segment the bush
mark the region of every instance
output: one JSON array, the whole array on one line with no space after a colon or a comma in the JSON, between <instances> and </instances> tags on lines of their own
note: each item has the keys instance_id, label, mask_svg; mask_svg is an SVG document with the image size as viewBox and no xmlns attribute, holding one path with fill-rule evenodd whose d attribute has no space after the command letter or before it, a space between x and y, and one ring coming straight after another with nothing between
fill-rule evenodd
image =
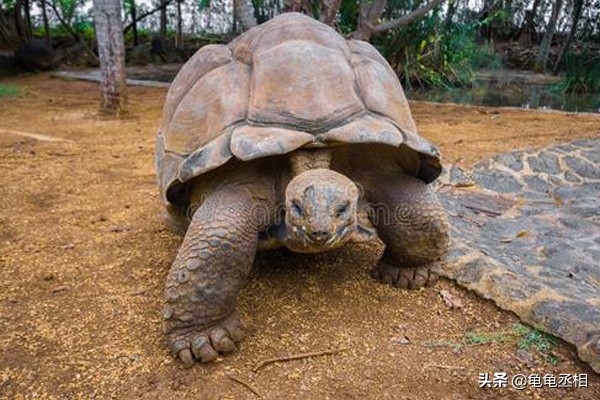
<instances>
[{"instance_id":1,"label":"bush","mask_svg":"<svg viewBox=\"0 0 600 400\"><path fill-rule=\"evenodd\" d=\"M502 17L501 13L495 14L483 21L470 22L469 16L456 14L454 18L455 22L444 20L441 8L433 9L426 17L388 33L384 37L375 38L373 42L390 63L397 73L405 87L411 88L415 86L426 87L430 86L447 88L455 86L471 85L474 81L474 70L482 68L499 68L502 64L500 56L494 52L493 46L489 44L478 45L477 40L478 32L481 28ZM386 17L395 18L394 14Z\"/></svg>"}]
</instances>

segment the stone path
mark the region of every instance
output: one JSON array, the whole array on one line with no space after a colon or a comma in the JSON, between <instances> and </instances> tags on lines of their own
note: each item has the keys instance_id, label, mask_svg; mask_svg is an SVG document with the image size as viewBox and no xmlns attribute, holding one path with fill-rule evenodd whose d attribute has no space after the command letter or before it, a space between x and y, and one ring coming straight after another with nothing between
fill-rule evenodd
<instances>
[{"instance_id":1,"label":"stone path","mask_svg":"<svg viewBox=\"0 0 600 400\"><path fill-rule=\"evenodd\" d=\"M498 155L480 162L468 173L454 167L446 171L439 181L438 188L449 214L452 226L453 245L447 261L440 266L440 273L487 298L493 299L500 307L511 310L527 322L576 345L579 357L590 364L595 371L600 373L600 137L534 150L526 150Z\"/></svg>"},{"instance_id":2,"label":"stone path","mask_svg":"<svg viewBox=\"0 0 600 400\"><path fill-rule=\"evenodd\" d=\"M169 88L171 83L166 81L173 78L177 72L181 68L181 64L166 64L162 65L133 66L126 68L127 80L127 85L137 86L156 87ZM95 82L101 82L101 73L99 69L91 69L87 70L59 71L51 73L51 76L60 78L81 80Z\"/></svg>"}]
</instances>

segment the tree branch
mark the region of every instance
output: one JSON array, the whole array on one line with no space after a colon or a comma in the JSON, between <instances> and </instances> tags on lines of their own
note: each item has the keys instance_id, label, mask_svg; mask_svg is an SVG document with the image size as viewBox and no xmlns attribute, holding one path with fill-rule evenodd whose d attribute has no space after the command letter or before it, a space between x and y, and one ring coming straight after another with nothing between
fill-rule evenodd
<instances>
[{"instance_id":1,"label":"tree branch","mask_svg":"<svg viewBox=\"0 0 600 400\"><path fill-rule=\"evenodd\" d=\"M125 27L123 31L124 34L131 30L136 23L157 12L165 8L172 3L173 0L166 0L166 1L155 8L144 13L139 16Z\"/></svg>"},{"instance_id":2,"label":"tree branch","mask_svg":"<svg viewBox=\"0 0 600 400\"><path fill-rule=\"evenodd\" d=\"M406 25L423 16L435 7L439 5L446 0L432 0L431 2L424 6L406 15L390 21L382 23L374 27L373 32L380 33Z\"/></svg>"},{"instance_id":3,"label":"tree branch","mask_svg":"<svg viewBox=\"0 0 600 400\"><path fill-rule=\"evenodd\" d=\"M99 62L98 58L88 44L86 40L81 40L80 36L77 33L72 27L72 26L67 23L59 12L54 2L55 1L48 1L49 5L59 20L59 21L70 33L73 37L77 43L81 43L86 51L91 57L94 61Z\"/></svg>"},{"instance_id":4,"label":"tree branch","mask_svg":"<svg viewBox=\"0 0 600 400\"><path fill-rule=\"evenodd\" d=\"M50 1L49 4L52 10L56 16L59 21L67 30L73 37L76 41L76 42L80 42L80 38L79 36L71 26L63 17L61 13L58 10L56 6L55 1Z\"/></svg>"}]
</instances>

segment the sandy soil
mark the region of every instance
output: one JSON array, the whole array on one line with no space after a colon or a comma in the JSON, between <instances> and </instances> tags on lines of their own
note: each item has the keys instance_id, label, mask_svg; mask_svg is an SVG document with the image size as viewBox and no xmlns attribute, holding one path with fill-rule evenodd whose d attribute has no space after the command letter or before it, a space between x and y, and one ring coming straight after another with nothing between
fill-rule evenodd
<instances>
[{"instance_id":1,"label":"sandy soil","mask_svg":"<svg viewBox=\"0 0 600 400\"><path fill-rule=\"evenodd\" d=\"M0 99L0 398L114 399L257 399L250 386L265 399L546 399L600 399L600 378L578 360L571 346L561 342L553 351L559 361L555 366L534 349L519 352L513 330L517 317L445 280L420 291L400 291L377 284L366 274L374 258L370 248L355 248L319 257L280 253L262 255L240 301L249 334L236 353L209 365L183 369L169 354L160 328L163 282L181 239L163 228L153 166L153 147L165 92L161 89L130 88L131 114L118 121L97 115L98 89L95 84L54 80L44 75L6 80L23 88L22 97ZM446 161L468 166L480 158L498 152L600 135L600 118L592 116L412 103L413 114L423 135L440 145ZM589 389L545 389L477 388L479 372L518 374L589 373ZM272 357L322 350L341 350L333 355L270 364L253 373L255 364ZM493 334L504 339L478 345L463 340L471 332ZM450 310L441 299L440 290L447 290L464 305ZM53 142L10 133L9 130L67 139Z\"/></svg>"}]
</instances>

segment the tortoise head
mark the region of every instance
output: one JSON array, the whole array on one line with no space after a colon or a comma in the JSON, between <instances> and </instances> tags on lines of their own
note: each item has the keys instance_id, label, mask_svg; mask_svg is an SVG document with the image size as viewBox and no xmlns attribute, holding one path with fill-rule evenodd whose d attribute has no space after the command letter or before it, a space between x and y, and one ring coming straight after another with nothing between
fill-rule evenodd
<instances>
[{"instance_id":1,"label":"tortoise head","mask_svg":"<svg viewBox=\"0 0 600 400\"><path fill-rule=\"evenodd\" d=\"M297 251L313 253L330 250L338 247L345 243L357 229L357 206L359 191L356 185L347 177L334 171L326 169L312 169L295 176L289 183L285 191L286 221L287 237Z\"/></svg>"}]
</instances>

